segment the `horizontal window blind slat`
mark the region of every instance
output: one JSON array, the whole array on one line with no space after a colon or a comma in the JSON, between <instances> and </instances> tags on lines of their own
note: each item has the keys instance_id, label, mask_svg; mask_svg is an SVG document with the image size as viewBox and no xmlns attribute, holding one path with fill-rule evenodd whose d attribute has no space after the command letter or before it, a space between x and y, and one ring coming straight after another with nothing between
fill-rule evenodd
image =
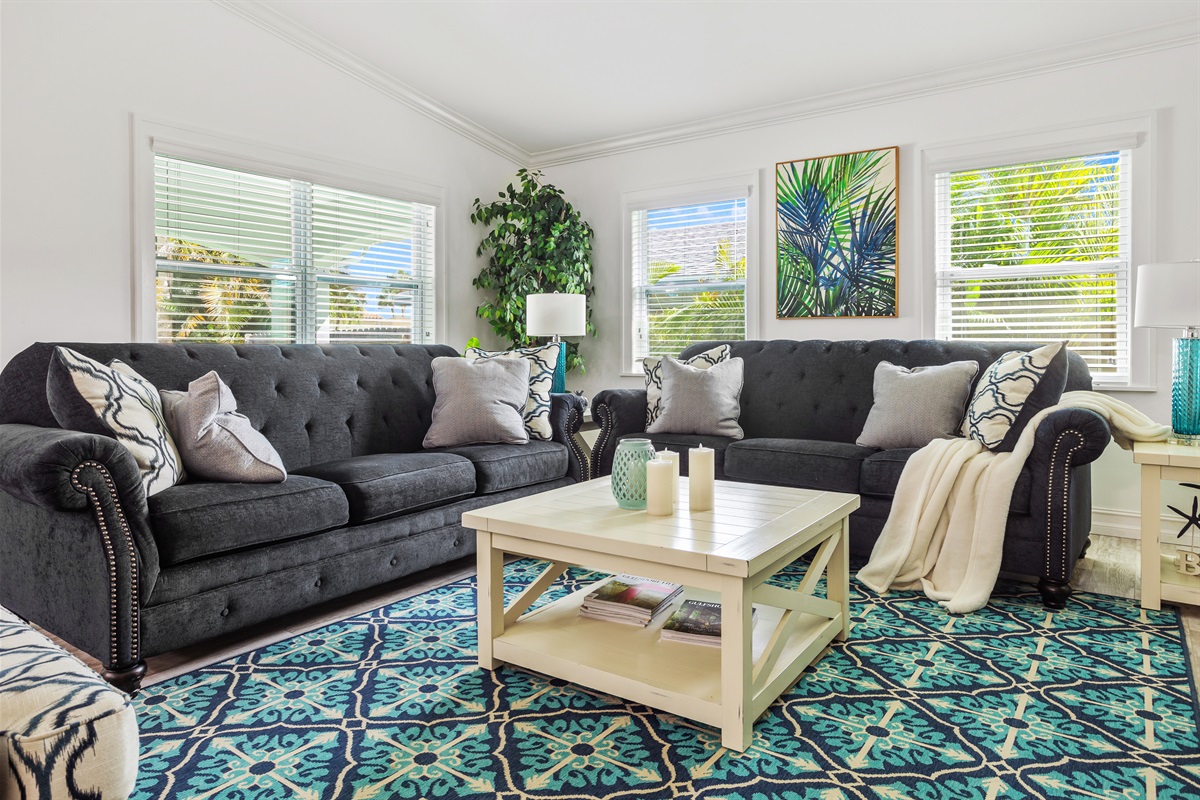
<instances>
[{"instance_id":1,"label":"horizontal window blind slat","mask_svg":"<svg viewBox=\"0 0 1200 800\"><path fill-rule=\"evenodd\" d=\"M1117 151L935 175L936 276L938 333L940 338L1009 341L1065 340L1087 361L1094 374L1120 378L1129 374L1129 241L1131 200L1128 151Z\"/></svg>"},{"instance_id":2,"label":"horizontal window blind slat","mask_svg":"<svg viewBox=\"0 0 1200 800\"><path fill-rule=\"evenodd\" d=\"M158 275L156 281L159 338L231 341L357 341L390 342L432 341L434 319L435 207L158 155L155 159L155 210Z\"/></svg>"},{"instance_id":3,"label":"horizontal window blind slat","mask_svg":"<svg viewBox=\"0 0 1200 800\"><path fill-rule=\"evenodd\" d=\"M640 370L639 360L650 355L676 355L694 341L705 339L744 339L746 334L745 279L748 235L746 198L740 198L723 202L631 210L633 311L632 315L634 370Z\"/></svg>"}]
</instances>

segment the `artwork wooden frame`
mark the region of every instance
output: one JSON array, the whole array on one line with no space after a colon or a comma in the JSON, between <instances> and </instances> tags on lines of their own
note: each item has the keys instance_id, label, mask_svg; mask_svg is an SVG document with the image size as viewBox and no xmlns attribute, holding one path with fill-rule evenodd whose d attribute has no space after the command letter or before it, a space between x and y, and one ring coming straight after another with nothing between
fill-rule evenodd
<instances>
[{"instance_id":1,"label":"artwork wooden frame","mask_svg":"<svg viewBox=\"0 0 1200 800\"><path fill-rule=\"evenodd\" d=\"M894 146L776 163L776 319L827 318L897 318L899 306L899 207L899 146Z\"/></svg>"}]
</instances>

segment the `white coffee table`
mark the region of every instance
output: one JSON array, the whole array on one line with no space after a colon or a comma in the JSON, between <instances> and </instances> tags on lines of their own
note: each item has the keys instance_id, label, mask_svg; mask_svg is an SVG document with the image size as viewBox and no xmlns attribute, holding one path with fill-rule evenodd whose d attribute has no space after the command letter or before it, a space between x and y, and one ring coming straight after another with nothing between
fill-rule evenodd
<instances>
[{"instance_id":1,"label":"white coffee table","mask_svg":"<svg viewBox=\"0 0 1200 800\"><path fill-rule=\"evenodd\" d=\"M720 728L723 746L742 752L750 745L754 721L834 639L844 640L848 631L848 515L860 505L856 495L717 481L714 511L691 513L687 507L687 478L683 479L680 507L672 517L650 517L643 511L624 511L615 504L607 477L464 513L461 524L477 530L479 664L490 670L505 662L569 681ZM665 614L644 628L578 617L578 609L590 586L527 614L527 609L571 564L684 584L687 597L722 602L722 647L658 641ZM503 566L506 553L552 562L507 608L504 601ZM805 553L817 550L799 588L789 591L764 582ZM821 574L826 575L826 598L813 595ZM758 606L758 623L751 625L751 604Z\"/></svg>"}]
</instances>

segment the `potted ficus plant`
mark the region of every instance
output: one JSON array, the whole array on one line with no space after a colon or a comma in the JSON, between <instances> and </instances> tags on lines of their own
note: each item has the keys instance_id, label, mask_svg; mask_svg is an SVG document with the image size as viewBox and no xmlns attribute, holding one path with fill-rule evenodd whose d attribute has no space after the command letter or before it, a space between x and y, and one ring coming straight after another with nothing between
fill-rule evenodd
<instances>
[{"instance_id":1,"label":"potted ficus plant","mask_svg":"<svg viewBox=\"0 0 1200 800\"><path fill-rule=\"evenodd\" d=\"M560 189L543 181L541 172L520 169L514 186L511 182L495 201L486 204L476 198L470 218L471 222L490 227L476 251L479 256L487 255L488 263L473 281L475 287L496 294L477 307L477 316L489 322L494 332L518 348L535 343L525 332L526 295L556 292L587 295L587 334L596 335L591 319L592 271L590 261L592 229L566 199ZM566 369L584 371L584 360L577 343L567 342Z\"/></svg>"}]
</instances>

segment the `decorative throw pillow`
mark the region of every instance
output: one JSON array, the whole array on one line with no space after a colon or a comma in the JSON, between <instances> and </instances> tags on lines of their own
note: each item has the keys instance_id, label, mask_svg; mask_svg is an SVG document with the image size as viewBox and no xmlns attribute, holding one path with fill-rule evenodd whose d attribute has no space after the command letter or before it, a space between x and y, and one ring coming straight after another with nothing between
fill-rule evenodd
<instances>
[{"instance_id":1,"label":"decorative throw pillow","mask_svg":"<svg viewBox=\"0 0 1200 800\"><path fill-rule=\"evenodd\" d=\"M682 363L668 356L662 359L662 409L656 420L647 427L647 433L666 433L708 435L742 439L744 434L739 424L740 410L740 394L743 386L744 364L742 358L733 358L702 368Z\"/></svg>"},{"instance_id":2,"label":"decorative throw pillow","mask_svg":"<svg viewBox=\"0 0 1200 800\"><path fill-rule=\"evenodd\" d=\"M906 368L882 360L875 369L873 389L874 401L856 445L886 449L923 447L935 439L955 437L958 433L973 381L980 367L975 361L959 361L941 365Z\"/></svg>"},{"instance_id":3,"label":"decorative throw pillow","mask_svg":"<svg viewBox=\"0 0 1200 800\"><path fill-rule=\"evenodd\" d=\"M423 441L425 449L480 443L524 444L530 440L523 416L529 392L530 361L522 358L498 358L475 361L454 357L437 357L432 362L435 399L431 426Z\"/></svg>"},{"instance_id":4,"label":"decorative throw pillow","mask_svg":"<svg viewBox=\"0 0 1200 800\"><path fill-rule=\"evenodd\" d=\"M57 346L47 374L47 398L54 417L62 428L113 437L130 451L139 467L147 496L153 495L178 483L185 476L180 457L165 421L158 390L129 366L115 359L107 366L67 348Z\"/></svg>"},{"instance_id":5,"label":"decorative throw pillow","mask_svg":"<svg viewBox=\"0 0 1200 800\"><path fill-rule=\"evenodd\" d=\"M160 391L164 415L169 430L179 450L184 466L191 477L212 481L263 483L284 481L287 475L280 456L263 434L255 430L247 417L236 412L236 401L231 390L213 370L190 383L187 391Z\"/></svg>"},{"instance_id":6,"label":"decorative throw pillow","mask_svg":"<svg viewBox=\"0 0 1200 800\"><path fill-rule=\"evenodd\" d=\"M646 425L647 429L660 415L662 408L663 380L661 366L663 358L655 356L643 358L643 368L645 375L647 399L647 412ZM707 369L730 358L731 350L729 345L720 345L681 362L687 365L701 369Z\"/></svg>"},{"instance_id":7,"label":"decorative throw pillow","mask_svg":"<svg viewBox=\"0 0 1200 800\"><path fill-rule=\"evenodd\" d=\"M509 351L487 351L480 348L467 348L465 355L469 362L497 358L520 358L529 362L530 370L528 396L523 415L530 438L540 440L552 440L552 430L550 419L551 390L560 348L564 345L560 342L553 342L538 347L520 348Z\"/></svg>"},{"instance_id":8,"label":"decorative throw pillow","mask_svg":"<svg viewBox=\"0 0 1200 800\"><path fill-rule=\"evenodd\" d=\"M1065 343L1056 342L1028 352L1012 351L1003 354L983 373L972 397L961 430L963 435L976 440L993 451L1010 452L1031 418L1040 411L1058 403L1066 386L1068 364Z\"/></svg>"}]
</instances>

